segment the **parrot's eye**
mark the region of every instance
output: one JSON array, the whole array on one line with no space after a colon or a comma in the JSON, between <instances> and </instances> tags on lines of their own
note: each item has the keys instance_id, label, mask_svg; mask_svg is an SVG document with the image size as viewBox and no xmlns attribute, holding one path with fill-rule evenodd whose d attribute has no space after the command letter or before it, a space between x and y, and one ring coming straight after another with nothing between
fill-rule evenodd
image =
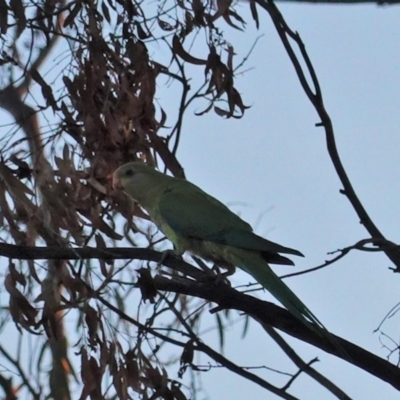
<instances>
[{"instance_id":1,"label":"parrot's eye","mask_svg":"<svg viewBox=\"0 0 400 400\"><path fill-rule=\"evenodd\" d=\"M133 176L134 174L133 170L132 169L128 169L125 173L126 176Z\"/></svg>"}]
</instances>

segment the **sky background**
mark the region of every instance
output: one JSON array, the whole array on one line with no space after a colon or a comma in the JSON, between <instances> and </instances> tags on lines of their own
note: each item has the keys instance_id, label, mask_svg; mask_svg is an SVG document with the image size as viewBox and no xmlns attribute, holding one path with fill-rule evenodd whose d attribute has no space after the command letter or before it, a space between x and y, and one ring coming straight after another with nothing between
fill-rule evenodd
<instances>
[{"instance_id":1,"label":"sky background","mask_svg":"<svg viewBox=\"0 0 400 400\"><path fill-rule=\"evenodd\" d=\"M302 251L306 257L296 260L296 267L274 267L279 275L320 265L328 258L327 253L353 244L368 236L347 199L339 193L341 186L327 152L323 129L315 127L318 117L302 90L290 62L266 13L260 10L261 27L258 32L250 22L245 34L224 28L240 60L248 51L257 36L262 35L244 68L249 70L235 81L245 104L252 106L241 120L225 120L211 113L204 117L189 116L186 121L177 157L184 166L187 178L230 206L255 227L256 232L275 241ZM399 243L399 200L400 96L399 63L400 15L398 7L301 5L279 3L279 7L289 26L300 34L315 68L322 88L325 104L333 122L339 153L356 192L370 216L388 239ZM384 358L389 352L382 347L379 334L373 332L389 310L400 301L399 277L389 270L390 262L383 254L352 252L339 262L318 272L289 279L285 281L331 331ZM290 340L307 362L316 356L322 361L314 366L353 398L373 399L398 397L398 392L387 384L314 348ZM268 341L264 332L253 323L251 331L245 340L240 340L242 326L232 327L224 353L240 365L260 365L295 372L296 368L286 363L274 344ZM203 379L211 398L242 399L251 392L251 398L275 398L255 385L222 370L215 370L204 375ZM293 393L304 399L313 400L334 398L305 377L296 382ZM399 336L399 314L383 324L383 331L396 341ZM233 284L247 283L251 278L239 271L232 279ZM169 95L173 101L173 91L165 92L160 88L160 96ZM266 371L264 377L277 377Z\"/></svg>"},{"instance_id":2,"label":"sky background","mask_svg":"<svg viewBox=\"0 0 400 400\"><path fill-rule=\"evenodd\" d=\"M244 1L238 9L249 23L245 34L223 25L226 37L235 47L238 63L248 52L256 38L260 37L255 48L244 67L246 73L238 75L236 85L246 105L251 105L242 119L225 120L212 112L197 118L193 111L202 111L202 105L195 105L187 114L177 156L184 168L188 179L225 203L255 227L257 233L281 244L298 249L305 254L305 258L296 258L296 267L276 266L275 271L280 275L305 269L321 264L330 257L326 253L351 245L368 236L346 197L340 194L341 185L327 153L323 129L314 126L320 121L301 88L292 66L266 13L259 9L260 27L257 31L248 12L248 6ZM400 12L398 7L379 7L372 5L299 5L278 3L279 8L290 27L301 35L320 81L326 107L334 126L338 149L344 166L359 197L373 221L389 240L399 243L400 163L400 81L399 76L400 54ZM382 347L379 334L373 332L390 309L400 302L399 277L389 270L390 262L384 255L354 251L335 264L317 272L284 280L331 332L385 358L389 351ZM313 365L354 399L395 399L399 393L389 385L317 349L286 337L307 363L316 356L321 361ZM228 329L224 354L241 366L265 366L293 373L297 370L253 321L246 338L241 339L243 324L237 324ZM242 400L246 398L274 399L274 395L223 369L213 369L201 377L210 399ZM294 383L292 393L302 399L315 400L335 398L305 376ZM163 87L160 83L157 94L167 113L173 114L180 99L178 86ZM397 342L399 336L399 313L383 324L382 331ZM269 371L256 370L264 378L284 384L288 378ZM246 284L253 279L239 270L231 279L233 284ZM155 42L152 48L154 57L160 61L169 56ZM213 332L204 334L204 340L218 349L217 335ZM261 297L274 301L267 293ZM198 49L199 58L205 53ZM209 326L216 321L210 317ZM200 79L204 75L197 69Z\"/></svg>"}]
</instances>

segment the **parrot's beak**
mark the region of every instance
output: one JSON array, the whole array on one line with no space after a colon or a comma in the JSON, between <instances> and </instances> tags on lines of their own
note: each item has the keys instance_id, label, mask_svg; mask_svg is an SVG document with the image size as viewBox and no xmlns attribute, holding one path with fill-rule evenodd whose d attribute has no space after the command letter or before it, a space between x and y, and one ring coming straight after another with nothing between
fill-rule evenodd
<instances>
[{"instance_id":1,"label":"parrot's beak","mask_svg":"<svg viewBox=\"0 0 400 400\"><path fill-rule=\"evenodd\" d=\"M119 190L123 189L121 183L121 182L118 176L114 173L112 182L112 186L114 190Z\"/></svg>"}]
</instances>

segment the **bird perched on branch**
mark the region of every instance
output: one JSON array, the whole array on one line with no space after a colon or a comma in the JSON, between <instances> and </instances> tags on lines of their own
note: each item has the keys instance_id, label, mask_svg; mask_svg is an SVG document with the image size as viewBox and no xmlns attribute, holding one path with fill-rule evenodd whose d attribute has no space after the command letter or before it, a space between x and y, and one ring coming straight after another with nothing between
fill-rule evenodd
<instances>
[{"instance_id":1,"label":"bird perched on branch","mask_svg":"<svg viewBox=\"0 0 400 400\"><path fill-rule=\"evenodd\" d=\"M305 324L327 337L328 333L320 322L308 308L281 280L270 268L269 264L294 265L292 261L279 253L299 256L303 256L301 252L278 244L263 238L255 234L250 225L235 214L219 201L188 181L166 175L141 162L132 162L122 166L115 171L113 177L113 187L124 191L147 211L151 219L175 246L175 251L178 255L188 251L226 268L238 267L250 274L253 278L276 298L292 314Z\"/></svg>"}]
</instances>

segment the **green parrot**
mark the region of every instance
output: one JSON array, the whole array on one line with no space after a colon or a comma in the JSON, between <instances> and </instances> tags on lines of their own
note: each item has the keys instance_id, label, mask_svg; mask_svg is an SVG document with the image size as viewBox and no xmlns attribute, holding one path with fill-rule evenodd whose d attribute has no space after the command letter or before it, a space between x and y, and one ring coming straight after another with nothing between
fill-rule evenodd
<instances>
[{"instance_id":1,"label":"green parrot","mask_svg":"<svg viewBox=\"0 0 400 400\"><path fill-rule=\"evenodd\" d=\"M146 210L152 220L174 245L177 254L182 254L187 251L227 268L239 267L248 273L269 292L296 317L309 327L316 328L319 333L326 336L327 332L324 327L308 308L281 280L270 268L269 264L295 265L292 261L278 253L303 256L301 252L278 244L263 238L255 234L250 225L230 210L222 203L188 181L166 175L141 162L132 162L122 166L115 171L113 177L113 188L123 190Z\"/></svg>"}]
</instances>

